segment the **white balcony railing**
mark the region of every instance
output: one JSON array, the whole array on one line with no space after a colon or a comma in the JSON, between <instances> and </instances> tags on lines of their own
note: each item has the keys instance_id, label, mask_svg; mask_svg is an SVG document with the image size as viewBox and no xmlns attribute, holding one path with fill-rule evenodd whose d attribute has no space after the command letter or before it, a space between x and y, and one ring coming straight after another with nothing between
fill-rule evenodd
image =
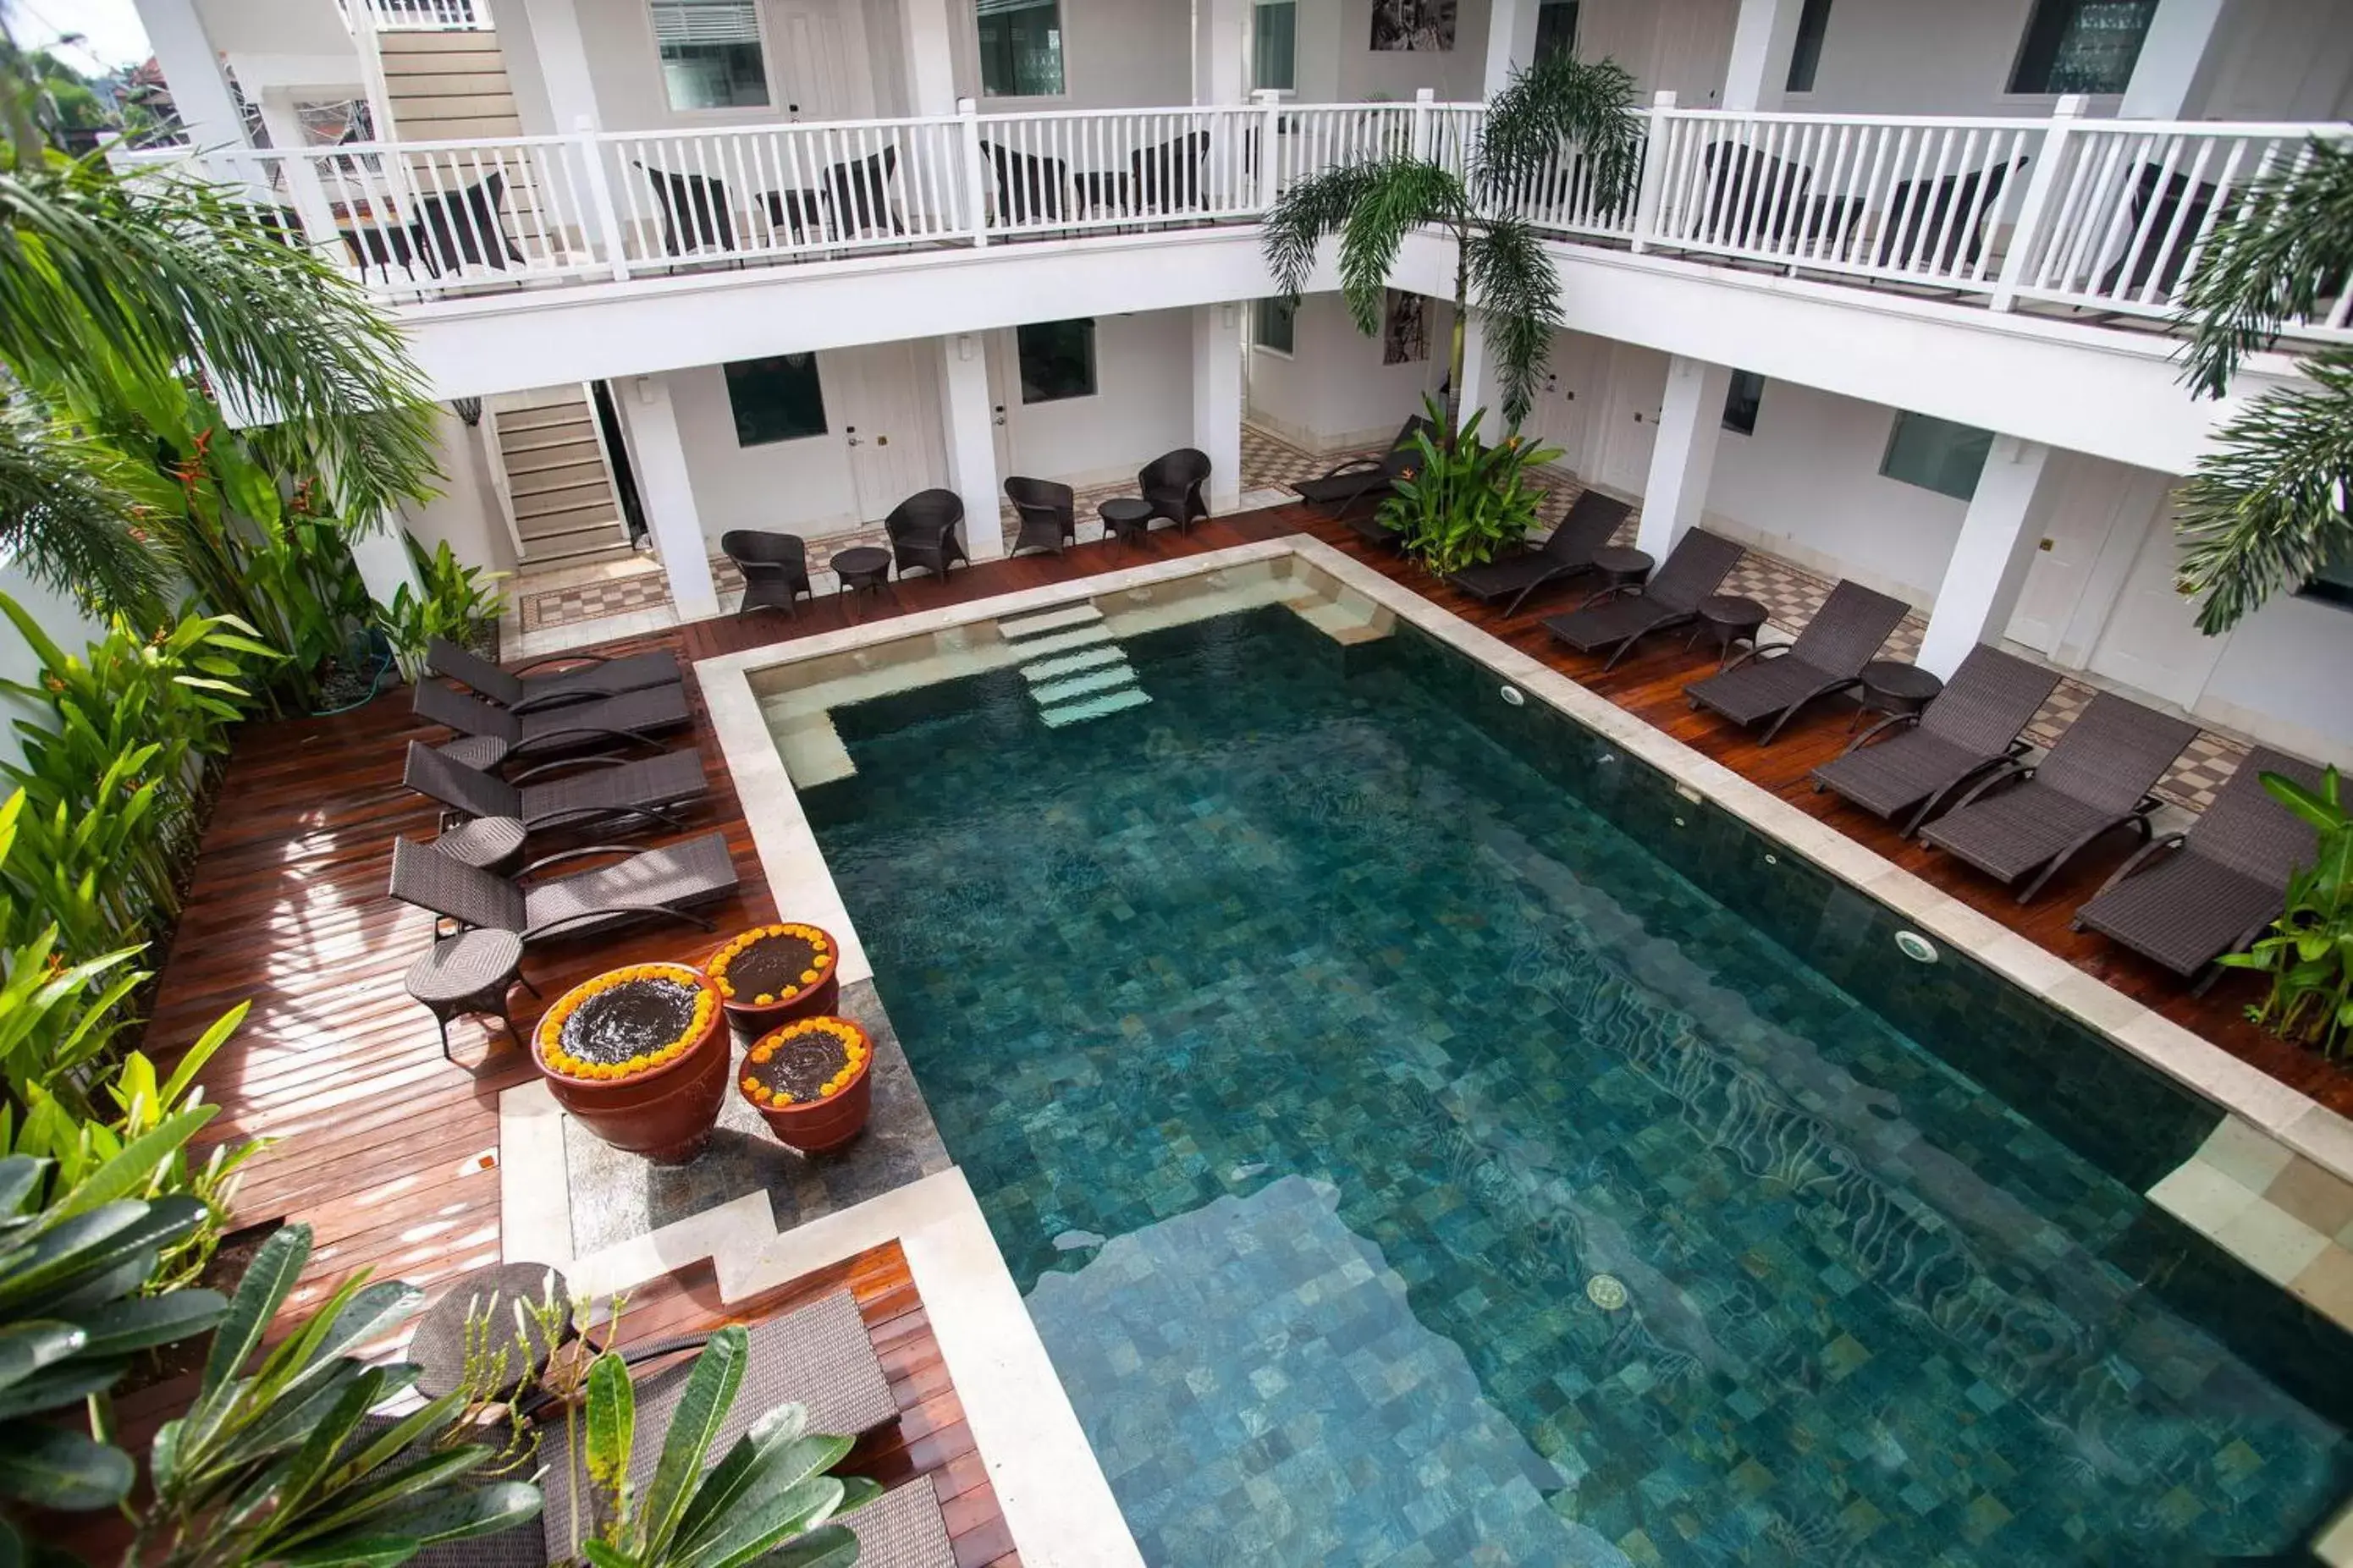
<instances>
[{"instance_id":1,"label":"white balcony railing","mask_svg":"<svg viewBox=\"0 0 2353 1568\"><path fill-rule=\"evenodd\" d=\"M1318 171L1410 153L1461 167L1477 143L1484 106L1420 102L1295 106L1251 105L956 116L213 154L209 173L245 188L374 290L395 301L730 266L1254 222L1284 190ZM2257 181L2307 159L2312 138L2353 138L2353 127L2084 121L2069 101L2050 120L1750 113L1652 107L1638 190L1612 212L1573 145L1506 196L1506 208L1548 236L1777 272L1915 290L1987 307L2166 317L2212 232ZM2353 342L2353 280L2336 279L2316 317L2291 329L2295 337Z\"/></svg>"}]
</instances>

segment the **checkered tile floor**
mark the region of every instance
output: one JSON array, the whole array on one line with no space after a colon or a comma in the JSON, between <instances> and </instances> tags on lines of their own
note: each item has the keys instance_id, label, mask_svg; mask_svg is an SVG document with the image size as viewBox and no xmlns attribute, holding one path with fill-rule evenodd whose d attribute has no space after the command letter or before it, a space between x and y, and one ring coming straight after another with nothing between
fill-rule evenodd
<instances>
[{"instance_id":1,"label":"checkered tile floor","mask_svg":"<svg viewBox=\"0 0 2353 1568\"><path fill-rule=\"evenodd\" d=\"M519 593L518 606L524 632L668 605L668 585L658 563L649 560L638 573L537 593ZM1723 589L1765 605L1772 628L1793 637L1819 610L1834 584L1769 555L1751 551L1741 559ZM2158 796L2188 810L2203 811L2248 752L2244 742L2202 730L2158 784ZM1254 426L1244 426L1241 441L1243 491L1279 490L1294 481L1315 477L1353 458L1378 454L1378 448L1318 455L1303 451ZM2028 738L2047 748L2091 700L2096 689L2068 676L2030 725ZM823 563L852 545L885 542L878 525L851 533L826 537L813 551L812 577L818 594L830 593L836 584ZM1095 508L1103 500L1136 493L1132 479L1079 488L1075 503L1082 542L1102 536ZM1540 525L1547 528L1559 520L1584 488L1572 478L1546 474L1535 479L1548 493L1539 510ZM1926 620L1915 613L1905 617L1883 647L1885 657L1907 660L1917 657ZM742 589L742 579L723 557L712 563L723 598ZM1009 549L1018 522L1008 502L1000 505L1000 521ZM1620 528L1614 542L1630 544L1639 526L1639 510Z\"/></svg>"}]
</instances>

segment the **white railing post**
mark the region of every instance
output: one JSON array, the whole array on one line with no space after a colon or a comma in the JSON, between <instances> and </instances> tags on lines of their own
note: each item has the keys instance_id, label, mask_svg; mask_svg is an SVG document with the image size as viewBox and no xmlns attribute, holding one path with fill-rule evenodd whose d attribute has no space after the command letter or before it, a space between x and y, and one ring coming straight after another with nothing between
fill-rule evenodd
<instances>
[{"instance_id":1,"label":"white railing post","mask_svg":"<svg viewBox=\"0 0 2353 1568\"><path fill-rule=\"evenodd\" d=\"M1630 247L1635 253L1644 251L1660 235L1659 222L1664 194L1672 115L1678 100L1673 89L1662 89L1654 94L1649 122L1644 158L1638 184Z\"/></svg>"},{"instance_id":2,"label":"white railing post","mask_svg":"<svg viewBox=\"0 0 2353 1568\"><path fill-rule=\"evenodd\" d=\"M970 216L972 239L976 248L987 244L987 171L980 141L976 100L969 98L958 99L959 145L963 154L964 182Z\"/></svg>"},{"instance_id":3,"label":"white railing post","mask_svg":"<svg viewBox=\"0 0 2353 1568\"><path fill-rule=\"evenodd\" d=\"M1997 286L1989 305L1999 312L2012 310L2019 291L2036 262L2036 252L2050 216L2050 205L2060 178L2069 137L2086 103L2083 95L2070 94L2059 98L2039 150L2019 215L2009 240Z\"/></svg>"},{"instance_id":4,"label":"white railing post","mask_svg":"<svg viewBox=\"0 0 2353 1568\"><path fill-rule=\"evenodd\" d=\"M1255 205L1259 211L1267 211L1273 207L1281 194L1279 147L1282 95L1276 89L1259 89L1253 94L1261 111L1258 128L1258 184Z\"/></svg>"},{"instance_id":5,"label":"white railing post","mask_svg":"<svg viewBox=\"0 0 2353 1568\"><path fill-rule=\"evenodd\" d=\"M311 153L298 149L285 153L283 164L287 192L313 249L338 260L343 256L341 231Z\"/></svg>"},{"instance_id":6,"label":"white railing post","mask_svg":"<svg viewBox=\"0 0 2353 1568\"><path fill-rule=\"evenodd\" d=\"M1410 146L1412 158L1425 163L1435 162L1434 138L1435 134L1434 89L1424 88L1416 90L1412 112Z\"/></svg>"},{"instance_id":7,"label":"white railing post","mask_svg":"<svg viewBox=\"0 0 2353 1568\"><path fill-rule=\"evenodd\" d=\"M604 247L614 281L625 281L630 277L626 239L603 157L603 146L595 132L591 117L578 116L573 133L561 143L562 155L580 157L583 163L582 173L596 226L597 239Z\"/></svg>"}]
</instances>

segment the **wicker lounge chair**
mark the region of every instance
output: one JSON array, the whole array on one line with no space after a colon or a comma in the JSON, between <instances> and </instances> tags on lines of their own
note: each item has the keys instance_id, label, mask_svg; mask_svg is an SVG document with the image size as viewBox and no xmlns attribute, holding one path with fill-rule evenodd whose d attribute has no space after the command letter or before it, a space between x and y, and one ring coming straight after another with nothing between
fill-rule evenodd
<instances>
[{"instance_id":1,"label":"wicker lounge chair","mask_svg":"<svg viewBox=\"0 0 2353 1568\"><path fill-rule=\"evenodd\" d=\"M428 642L427 663L432 673L459 680L484 699L516 712L681 682L682 671L675 655L665 650L615 658L557 654L509 671L445 638L434 637ZM538 675L531 671L554 663L571 667Z\"/></svg>"},{"instance_id":2,"label":"wicker lounge chair","mask_svg":"<svg viewBox=\"0 0 2353 1568\"><path fill-rule=\"evenodd\" d=\"M2129 858L2073 916L2073 929L2092 929L2184 976L2200 975L2196 990L2202 993L2221 972L2213 960L2248 946L2282 912L2289 877L2316 856L2316 835L2311 826L2273 798L2260 783L2263 773L2281 773L2317 792L2322 786L2323 771L2309 763L2264 747L2249 754L2191 828L2154 839Z\"/></svg>"},{"instance_id":3,"label":"wicker lounge chair","mask_svg":"<svg viewBox=\"0 0 2353 1568\"><path fill-rule=\"evenodd\" d=\"M1589 489L1582 492L1548 537L1538 546L1451 574L1447 580L1458 589L1484 603L1513 595L1506 615L1516 614L1525 598L1537 588L1591 570L1595 552L1605 546L1632 509L1630 504Z\"/></svg>"},{"instance_id":4,"label":"wicker lounge chair","mask_svg":"<svg viewBox=\"0 0 2353 1568\"><path fill-rule=\"evenodd\" d=\"M1715 592L1744 553L1741 545L1695 526L1688 530L1646 584L1621 585L1595 595L1575 610L1549 616L1542 624L1555 637L1587 654L1611 648L1604 669L1612 668L1647 634L1694 623L1699 604Z\"/></svg>"},{"instance_id":5,"label":"wicker lounge chair","mask_svg":"<svg viewBox=\"0 0 2353 1568\"><path fill-rule=\"evenodd\" d=\"M938 576L944 576L953 563L969 561L956 532L956 525L965 518L962 499L953 490L936 488L920 491L900 503L886 516L885 526L897 568L902 576L910 567L922 566Z\"/></svg>"},{"instance_id":6,"label":"wicker lounge chair","mask_svg":"<svg viewBox=\"0 0 2353 1568\"><path fill-rule=\"evenodd\" d=\"M1059 553L1076 542L1075 492L1067 484L1016 475L1006 479L1003 487L1018 517L1018 532L1009 554L1032 547Z\"/></svg>"},{"instance_id":7,"label":"wicker lounge chair","mask_svg":"<svg viewBox=\"0 0 2353 1568\"><path fill-rule=\"evenodd\" d=\"M2035 872L2017 899L2026 903L2080 851L2110 830L2129 825L2147 837L2147 815L2158 804L2148 793L2196 731L2196 726L2103 691L2078 716L2038 764L2013 760L1972 788L1944 817L1923 832L1923 842L1948 852L2007 885Z\"/></svg>"},{"instance_id":8,"label":"wicker lounge chair","mask_svg":"<svg viewBox=\"0 0 2353 1568\"><path fill-rule=\"evenodd\" d=\"M1769 744L1789 720L1815 699L1856 686L1862 671L1909 608L1898 600L1842 580L1794 642L1751 648L1720 672L1683 688L1693 708L1706 708L1741 726L1767 723L1758 743Z\"/></svg>"},{"instance_id":9,"label":"wicker lounge chair","mask_svg":"<svg viewBox=\"0 0 2353 1568\"><path fill-rule=\"evenodd\" d=\"M1400 534L1381 525L1369 510L1355 518L1348 515L1359 507L1376 507L1393 494L1396 480L1409 474L1422 458L1418 437L1426 433L1435 438L1437 428L1424 415L1408 418L1383 456L1357 458L1334 467L1316 479L1296 481L1289 487L1310 506L1326 509L1334 517L1346 520L1353 530L1368 542L1394 547L1402 542Z\"/></svg>"},{"instance_id":10,"label":"wicker lounge chair","mask_svg":"<svg viewBox=\"0 0 2353 1568\"><path fill-rule=\"evenodd\" d=\"M428 679L419 681L414 690L413 708L417 716L466 735L489 736L506 742L509 758L544 756L625 741L638 741L654 750L662 749L654 735L687 724L691 717L682 684L668 684L518 713Z\"/></svg>"},{"instance_id":11,"label":"wicker lounge chair","mask_svg":"<svg viewBox=\"0 0 2353 1568\"><path fill-rule=\"evenodd\" d=\"M737 614L741 616L763 607L780 607L797 618L797 597L813 594L807 564L807 546L801 537L787 533L750 530L733 530L722 534L721 549L745 580L745 594Z\"/></svg>"},{"instance_id":12,"label":"wicker lounge chair","mask_svg":"<svg viewBox=\"0 0 2353 1568\"><path fill-rule=\"evenodd\" d=\"M1196 448L1180 448L1158 457L1138 472L1140 494L1152 509L1149 516L1167 519L1177 523L1180 531L1188 532L1194 521L1208 515L1202 490L1211 472L1211 459Z\"/></svg>"},{"instance_id":13,"label":"wicker lounge chair","mask_svg":"<svg viewBox=\"0 0 2353 1568\"><path fill-rule=\"evenodd\" d=\"M587 935L641 919L672 919L713 931L713 922L690 911L691 906L722 899L735 890L738 879L723 833L714 833L651 850L608 845L585 847L552 855L528 864L513 879L466 864L428 845L396 837L394 847L389 895L466 927L512 931L526 942ZM626 857L613 864L524 883L550 866L602 856Z\"/></svg>"},{"instance_id":14,"label":"wicker lounge chair","mask_svg":"<svg viewBox=\"0 0 2353 1568\"><path fill-rule=\"evenodd\" d=\"M1906 838L1953 794L2021 750L2020 735L2059 681L2058 673L1981 644L1971 650L1945 688L1919 714L1894 714L1862 731L1841 755L1812 771L1816 792L1827 788L1886 819L1908 813L1900 831Z\"/></svg>"},{"instance_id":15,"label":"wicker lounge chair","mask_svg":"<svg viewBox=\"0 0 2353 1568\"><path fill-rule=\"evenodd\" d=\"M681 826L675 808L695 801L707 792L707 782L699 754L690 748L631 761L609 756L564 760L522 772L512 783L463 764L414 740L407 746L404 781L410 788L468 817L507 817L521 821L531 831L633 817ZM534 773L556 768L595 770L530 784Z\"/></svg>"}]
</instances>

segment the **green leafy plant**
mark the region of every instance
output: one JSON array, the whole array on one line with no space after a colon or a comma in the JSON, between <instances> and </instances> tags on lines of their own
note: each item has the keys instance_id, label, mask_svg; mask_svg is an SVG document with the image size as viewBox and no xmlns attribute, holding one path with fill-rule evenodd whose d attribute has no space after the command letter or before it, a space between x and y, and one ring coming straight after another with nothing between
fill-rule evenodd
<instances>
[{"instance_id":1,"label":"green leafy plant","mask_svg":"<svg viewBox=\"0 0 2353 1568\"><path fill-rule=\"evenodd\" d=\"M2263 785L2280 803L2316 829L2317 853L2315 865L2298 870L2290 879L2284 912L2247 952L2224 956L2220 963L2270 973L2271 993L2249 1016L2285 1037L2308 1040L2333 1054L2353 1030L2353 815L2343 804L2338 769L2328 768L2317 793L2277 773L2263 773Z\"/></svg>"},{"instance_id":2,"label":"green leafy plant","mask_svg":"<svg viewBox=\"0 0 2353 1568\"><path fill-rule=\"evenodd\" d=\"M377 607L377 624L391 642L403 674L413 681L421 673L429 640L438 637L469 647L485 626L496 622L505 610L504 592L496 585L509 574L462 565L445 539L428 555L411 535L406 542L419 574L421 595L405 584L396 589L391 605Z\"/></svg>"},{"instance_id":3,"label":"green leafy plant","mask_svg":"<svg viewBox=\"0 0 2353 1568\"><path fill-rule=\"evenodd\" d=\"M1311 174L1282 195L1263 223L1262 247L1271 272L1284 293L1295 298L1310 278L1324 237L1337 235L1340 289L1359 330L1369 337L1382 330L1388 279L1406 236L1434 226L1454 240L1456 261L1443 441L1450 445L1465 388L1465 331L1473 309L1478 312L1501 386L1503 414L1515 426L1532 407L1553 335L1561 326L1556 274L1535 229L1506 213L1514 195L1554 177L1566 145L1572 142L1597 212L1614 213L1630 198L1641 155L1642 124L1633 114L1634 78L1616 62L1559 58L1521 71L1493 100L1462 173L1409 149L1390 150L1376 160Z\"/></svg>"},{"instance_id":4,"label":"green leafy plant","mask_svg":"<svg viewBox=\"0 0 2353 1568\"><path fill-rule=\"evenodd\" d=\"M1394 492L1376 514L1383 525L1401 534L1405 549L1434 572L1445 574L1493 560L1499 552L1523 538L1535 523L1544 492L1528 481L1525 470L1560 457L1558 449L1537 447L1515 436L1491 446L1478 435L1485 410L1473 412L1451 447L1423 431L1416 433L1420 459L1395 481ZM1434 400L1426 400L1426 412L1433 423L1443 416Z\"/></svg>"},{"instance_id":5,"label":"green leafy plant","mask_svg":"<svg viewBox=\"0 0 2353 1568\"><path fill-rule=\"evenodd\" d=\"M579 1447L592 1513L590 1532L584 1538L571 1521L588 1568L832 1568L855 1563L860 1547L854 1535L830 1520L871 1501L881 1489L871 1480L827 1475L852 1447L851 1437L807 1434L805 1407L788 1403L766 1413L707 1471L707 1453L742 1384L749 1338L740 1326L714 1332L702 1352L669 1428L653 1477L640 1497L629 1483L634 1432L634 1401L627 1364L610 1349L596 1358L586 1376L585 1439Z\"/></svg>"}]
</instances>

